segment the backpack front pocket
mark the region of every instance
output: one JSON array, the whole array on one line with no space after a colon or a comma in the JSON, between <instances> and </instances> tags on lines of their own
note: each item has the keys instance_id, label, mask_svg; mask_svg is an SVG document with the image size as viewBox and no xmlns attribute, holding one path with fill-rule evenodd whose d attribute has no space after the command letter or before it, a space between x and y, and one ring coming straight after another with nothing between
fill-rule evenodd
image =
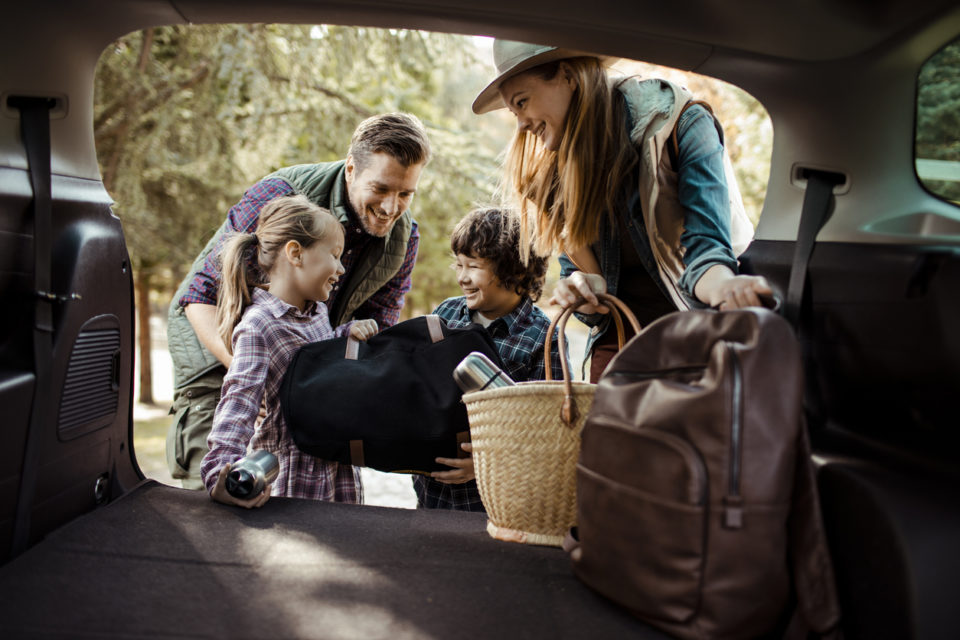
<instances>
[{"instance_id":1,"label":"backpack front pocket","mask_svg":"<svg viewBox=\"0 0 960 640\"><path fill-rule=\"evenodd\" d=\"M659 431L623 427L612 421L591 421L583 435L592 453L578 463L578 525L581 553L573 565L579 576L603 594L645 617L680 623L693 616L699 607L706 543L705 535L708 499L706 469L697 451L685 441L671 434Z\"/></svg>"}]
</instances>

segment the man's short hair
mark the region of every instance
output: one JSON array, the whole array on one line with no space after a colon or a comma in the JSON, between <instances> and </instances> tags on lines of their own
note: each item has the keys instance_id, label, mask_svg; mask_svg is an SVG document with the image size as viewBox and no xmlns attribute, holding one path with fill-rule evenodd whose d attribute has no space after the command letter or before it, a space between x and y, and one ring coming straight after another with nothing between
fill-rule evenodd
<instances>
[{"instance_id":1,"label":"man's short hair","mask_svg":"<svg viewBox=\"0 0 960 640\"><path fill-rule=\"evenodd\" d=\"M501 287L515 292L522 297L528 297L533 301L538 300L541 294L547 269L547 258L538 256L531 251L528 264L524 265L519 253L520 225L518 216L512 211L495 208L480 208L472 211L459 221L451 234L451 249L455 255L461 255L488 260Z\"/></svg>"},{"instance_id":2,"label":"man's short hair","mask_svg":"<svg viewBox=\"0 0 960 640\"><path fill-rule=\"evenodd\" d=\"M430 143L425 129L421 121L411 114L397 112L372 116L362 121L353 134L348 152L359 170L366 167L371 154L383 152L388 154L405 167L428 162L431 154Z\"/></svg>"}]
</instances>

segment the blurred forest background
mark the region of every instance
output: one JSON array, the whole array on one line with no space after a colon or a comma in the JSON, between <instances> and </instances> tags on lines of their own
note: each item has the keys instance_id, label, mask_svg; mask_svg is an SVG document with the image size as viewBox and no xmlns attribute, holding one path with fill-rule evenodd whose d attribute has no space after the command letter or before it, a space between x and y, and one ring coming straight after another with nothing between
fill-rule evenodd
<instances>
[{"instance_id":1,"label":"blurred forest background","mask_svg":"<svg viewBox=\"0 0 960 640\"><path fill-rule=\"evenodd\" d=\"M411 31L345 27L252 24L166 27L132 33L111 45L101 56L96 81L95 134L102 177L124 229L134 269L138 316L139 403L153 403L150 315L164 317L172 294L194 258L246 188L275 169L292 164L343 159L355 126L366 116L389 111L407 111L423 119L432 141L435 156L424 172L413 207L422 237L413 288L407 299L404 318L428 313L444 298L460 293L452 273L448 237L454 223L472 207L491 200L502 153L516 123L506 111L476 117L469 108L475 96L493 75L489 39ZM622 60L614 66L620 73L674 79L711 104L722 123L747 210L756 223L763 201L771 156L772 130L764 108L743 91L714 79Z\"/></svg>"}]
</instances>

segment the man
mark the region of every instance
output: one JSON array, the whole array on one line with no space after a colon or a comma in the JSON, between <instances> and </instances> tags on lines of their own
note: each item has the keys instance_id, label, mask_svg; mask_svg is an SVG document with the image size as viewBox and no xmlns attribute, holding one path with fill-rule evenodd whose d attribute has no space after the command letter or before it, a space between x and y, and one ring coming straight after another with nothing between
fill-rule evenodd
<instances>
[{"instance_id":1,"label":"man","mask_svg":"<svg viewBox=\"0 0 960 640\"><path fill-rule=\"evenodd\" d=\"M430 145L422 123L413 115L393 113L367 118L354 132L346 160L283 168L256 183L228 213L225 221L201 252L171 302L168 320L168 343L174 366L175 395L171 413L175 416L166 442L168 466L174 478L180 479L185 488L203 489L199 468L207 449L206 439L211 428L223 378L232 357L216 333L216 303L219 280L218 256L225 234L255 230L261 208L273 198L297 193L330 210L345 227L345 245L342 259L345 271L326 302L333 327L352 319L374 319L381 329L396 324L409 289L419 241L417 225L409 211L422 169L430 159Z\"/></svg>"}]
</instances>

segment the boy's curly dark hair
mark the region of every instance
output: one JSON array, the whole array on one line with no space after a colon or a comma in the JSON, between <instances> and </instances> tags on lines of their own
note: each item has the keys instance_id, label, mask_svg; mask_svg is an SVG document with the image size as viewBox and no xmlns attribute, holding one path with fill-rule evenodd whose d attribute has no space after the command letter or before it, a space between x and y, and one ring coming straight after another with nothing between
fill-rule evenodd
<instances>
[{"instance_id":1,"label":"boy's curly dark hair","mask_svg":"<svg viewBox=\"0 0 960 640\"><path fill-rule=\"evenodd\" d=\"M492 266L494 274L503 288L514 291L522 297L529 297L533 302L540 298L547 269L547 259L531 252L528 265L523 265L519 250L520 226L519 218L512 211L495 208L479 208L472 211L459 221L451 234L451 248L454 253L488 260Z\"/></svg>"}]
</instances>

